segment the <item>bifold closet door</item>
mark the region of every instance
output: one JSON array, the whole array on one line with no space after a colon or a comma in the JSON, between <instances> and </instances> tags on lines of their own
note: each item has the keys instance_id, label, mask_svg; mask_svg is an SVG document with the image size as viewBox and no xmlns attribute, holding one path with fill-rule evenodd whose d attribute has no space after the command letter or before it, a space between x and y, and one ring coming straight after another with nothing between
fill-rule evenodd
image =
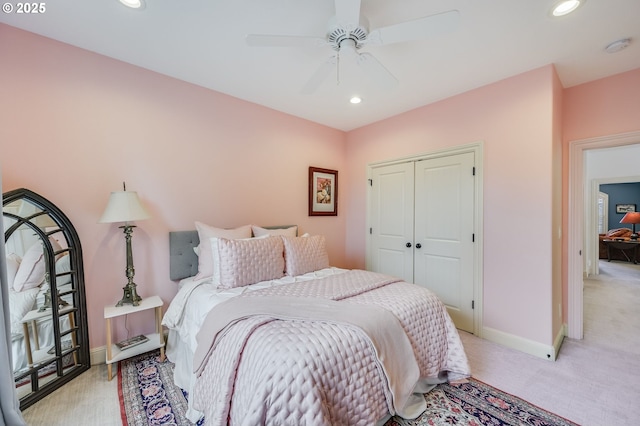
<instances>
[{"instance_id":1,"label":"bifold closet door","mask_svg":"<svg viewBox=\"0 0 640 426\"><path fill-rule=\"evenodd\" d=\"M474 153L464 153L455 155L416 161L415 166L415 215L414 282L430 289L444 302L457 328L473 332L474 256Z\"/></svg>"},{"instance_id":2,"label":"bifold closet door","mask_svg":"<svg viewBox=\"0 0 640 426\"><path fill-rule=\"evenodd\" d=\"M370 246L370 269L374 271L397 277L409 282L413 282L413 245L414 231L413 227L414 207L414 162L406 162L372 169L370 209L370 231L371 235Z\"/></svg>"}]
</instances>

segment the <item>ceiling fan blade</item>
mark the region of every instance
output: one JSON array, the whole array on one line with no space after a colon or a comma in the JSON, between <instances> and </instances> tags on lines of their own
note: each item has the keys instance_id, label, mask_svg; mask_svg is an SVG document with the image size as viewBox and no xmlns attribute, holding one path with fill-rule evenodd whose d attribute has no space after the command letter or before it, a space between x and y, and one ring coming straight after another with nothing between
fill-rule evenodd
<instances>
[{"instance_id":1,"label":"ceiling fan blade","mask_svg":"<svg viewBox=\"0 0 640 426\"><path fill-rule=\"evenodd\" d=\"M253 47L316 47L323 46L327 44L326 40L322 38L311 36L299 36L250 34L245 37L246 44Z\"/></svg>"},{"instance_id":2,"label":"ceiling fan blade","mask_svg":"<svg viewBox=\"0 0 640 426\"><path fill-rule=\"evenodd\" d=\"M332 56L320 66L312 76L307 82L301 91L304 94L310 94L314 92L327 78L332 70L336 69L336 56Z\"/></svg>"},{"instance_id":3,"label":"ceiling fan blade","mask_svg":"<svg viewBox=\"0 0 640 426\"><path fill-rule=\"evenodd\" d=\"M355 28L359 26L360 16L360 8L361 0L335 0L335 9L337 25L346 28Z\"/></svg>"},{"instance_id":4,"label":"ceiling fan blade","mask_svg":"<svg viewBox=\"0 0 640 426\"><path fill-rule=\"evenodd\" d=\"M357 63L382 89L391 89L398 85L398 81L374 56L369 53L363 53L358 55Z\"/></svg>"},{"instance_id":5,"label":"ceiling fan blade","mask_svg":"<svg viewBox=\"0 0 640 426\"><path fill-rule=\"evenodd\" d=\"M381 44L386 45L394 43L426 39L426 38L455 30L459 21L459 13L456 9L450 11L428 16L381 28L371 31L368 36L367 41L373 44Z\"/></svg>"}]
</instances>

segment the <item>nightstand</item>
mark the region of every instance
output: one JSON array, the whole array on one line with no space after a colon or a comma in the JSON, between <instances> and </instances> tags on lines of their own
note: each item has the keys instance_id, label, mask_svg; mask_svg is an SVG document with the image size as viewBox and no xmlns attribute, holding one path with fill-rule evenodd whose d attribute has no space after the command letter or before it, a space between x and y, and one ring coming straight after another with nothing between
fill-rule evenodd
<instances>
[{"instance_id":1,"label":"nightstand","mask_svg":"<svg viewBox=\"0 0 640 426\"><path fill-rule=\"evenodd\" d=\"M106 329L107 347L106 362L108 366L108 379L112 380L112 364L121 360L126 359L156 349L160 348L161 354L161 360L164 360L164 346L165 344L161 326L163 302L159 296L154 296L143 298L137 306L128 305L117 307L110 305L104 307L104 317L106 321ZM122 350L112 343L111 318L118 317L143 311L155 308L155 333L145 335L149 340L141 344Z\"/></svg>"},{"instance_id":2,"label":"nightstand","mask_svg":"<svg viewBox=\"0 0 640 426\"><path fill-rule=\"evenodd\" d=\"M50 320L52 316L51 308L41 312L37 309L28 312L22 319L25 345L28 366L30 367L34 365L54 358L54 356L48 353L48 348L40 349L37 322L42 321ZM66 314L68 315L70 327L71 330L75 329L74 314L75 309L71 306L62 307L57 313L61 317ZM34 338L35 351L32 351L30 339L30 327ZM76 332L71 333L72 344L74 348L77 346L76 339ZM74 364L77 364L77 352L73 352Z\"/></svg>"}]
</instances>

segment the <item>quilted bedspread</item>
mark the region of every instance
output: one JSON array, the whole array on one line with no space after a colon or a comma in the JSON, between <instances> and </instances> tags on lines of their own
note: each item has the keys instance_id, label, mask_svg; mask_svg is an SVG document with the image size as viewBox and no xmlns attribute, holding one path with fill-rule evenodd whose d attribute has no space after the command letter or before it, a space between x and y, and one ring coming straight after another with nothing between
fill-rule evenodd
<instances>
[{"instance_id":1,"label":"quilted bedspread","mask_svg":"<svg viewBox=\"0 0 640 426\"><path fill-rule=\"evenodd\" d=\"M354 270L320 279L245 293L216 307L209 313L199 334L194 366L198 376L194 390L194 406L205 413L206 424L271 425L372 425L393 414L416 418L424 409L424 398L419 394L435 383L464 379L470 375L467 359L457 332L444 306L434 294L425 288L371 272Z\"/></svg>"}]
</instances>

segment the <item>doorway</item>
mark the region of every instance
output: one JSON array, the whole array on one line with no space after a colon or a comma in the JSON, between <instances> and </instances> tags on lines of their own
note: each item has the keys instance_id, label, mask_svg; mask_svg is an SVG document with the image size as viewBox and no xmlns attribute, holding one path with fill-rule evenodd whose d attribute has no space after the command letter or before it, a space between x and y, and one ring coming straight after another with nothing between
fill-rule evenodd
<instances>
[{"instance_id":1,"label":"doorway","mask_svg":"<svg viewBox=\"0 0 640 426\"><path fill-rule=\"evenodd\" d=\"M588 150L636 145L640 146L640 131L622 134L588 139L570 142L569 156L568 245L568 307L567 338L582 339L584 334L583 318L584 314L584 303L583 296L584 284L583 279L585 268L585 248L592 239L585 241L585 232L590 231L591 227L585 226L587 217L586 212L593 207L587 204L587 199L583 190L588 184L585 180L587 164L585 160Z\"/></svg>"}]
</instances>

